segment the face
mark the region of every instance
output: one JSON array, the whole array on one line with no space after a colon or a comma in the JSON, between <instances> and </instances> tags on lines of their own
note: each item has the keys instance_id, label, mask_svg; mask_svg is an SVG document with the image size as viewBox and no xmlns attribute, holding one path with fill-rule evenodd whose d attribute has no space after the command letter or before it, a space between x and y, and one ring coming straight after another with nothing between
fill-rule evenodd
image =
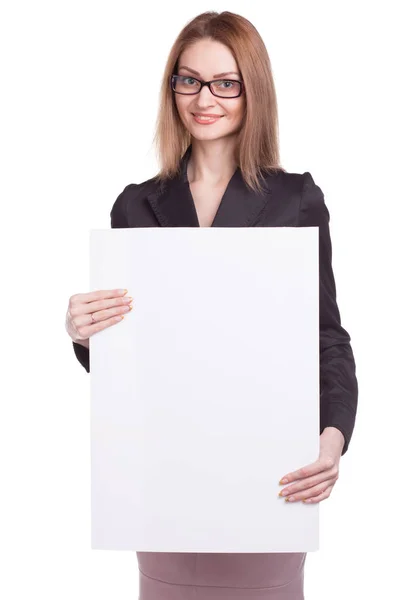
<instances>
[{"instance_id":1,"label":"face","mask_svg":"<svg viewBox=\"0 0 400 600\"><path fill-rule=\"evenodd\" d=\"M234 134L241 128L245 106L245 96L243 92L238 98L223 98L214 96L206 85L195 95L186 95L175 93L176 106L181 119L187 129L195 139L204 141L220 139ZM186 76L188 85L195 83L189 78L194 77L203 81L208 81L221 78L222 79L241 80L237 63L229 49L222 43L211 40L200 40L183 51L180 58L178 68L175 74ZM200 116L213 115L211 120L200 120Z\"/></svg>"}]
</instances>

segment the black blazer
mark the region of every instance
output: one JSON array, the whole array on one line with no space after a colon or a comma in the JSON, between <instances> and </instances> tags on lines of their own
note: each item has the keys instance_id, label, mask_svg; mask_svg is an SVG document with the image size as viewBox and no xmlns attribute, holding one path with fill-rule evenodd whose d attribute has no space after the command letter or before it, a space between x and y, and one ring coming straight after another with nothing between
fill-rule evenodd
<instances>
[{"instance_id":1,"label":"black blazer","mask_svg":"<svg viewBox=\"0 0 400 600\"><path fill-rule=\"evenodd\" d=\"M332 250L329 226L330 216L321 189L315 183L309 171L303 174L280 172L263 177L263 191L255 193L246 186L238 168L228 184L211 227L246 227L319 226L319 278L320 362L320 434L326 426L336 427L342 432L345 439L342 455L347 451L354 428L358 401L358 387L355 362L348 332L341 325L341 319L336 300L336 290L332 264ZM167 182L157 183L154 178L139 184L128 184L114 202L110 215L112 228L143 227L200 227L187 176L187 166L191 148L190 146L182 159L180 174ZM90 372L89 350L73 341L73 346L77 359Z\"/></svg>"}]
</instances>

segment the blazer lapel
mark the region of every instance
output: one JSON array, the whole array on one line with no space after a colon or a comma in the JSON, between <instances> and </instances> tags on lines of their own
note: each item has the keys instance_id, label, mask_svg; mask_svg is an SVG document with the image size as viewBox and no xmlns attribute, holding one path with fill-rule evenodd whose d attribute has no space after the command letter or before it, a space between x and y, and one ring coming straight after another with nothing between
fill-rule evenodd
<instances>
[{"instance_id":1,"label":"blazer lapel","mask_svg":"<svg viewBox=\"0 0 400 600\"><path fill-rule=\"evenodd\" d=\"M181 161L180 174L174 178L159 184L158 189L146 197L161 226L170 227L200 227L195 206L187 177L187 166L191 151L190 145ZM211 227L240 227L251 226L268 202L271 191L264 176L264 188L262 192L255 192L247 187L242 177L240 169L238 167L229 182L221 201Z\"/></svg>"}]
</instances>

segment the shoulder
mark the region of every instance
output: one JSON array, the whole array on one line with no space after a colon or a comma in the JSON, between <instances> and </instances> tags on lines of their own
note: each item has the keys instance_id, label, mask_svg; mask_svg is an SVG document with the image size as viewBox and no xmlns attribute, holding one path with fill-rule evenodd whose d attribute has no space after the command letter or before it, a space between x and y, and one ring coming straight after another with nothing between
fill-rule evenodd
<instances>
[{"instance_id":1,"label":"shoulder","mask_svg":"<svg viewBox=\"0 0 400 600\"><path fill-rule=\"evenodd\" d=\"M279 174L274 175L271 180L270 186L278 198L292 199L296 203L298 212L298 226L316 226L322 224L330 219L329 212L325 203L325 199L323 191L315 181L310 172L298 173L294 172L280 171Z\"/></svg>"},{"instance_id":2,"label":"shoulder","mask_svg":"<svg viewBox=\"0 0 400 600\"><path fill-rule=\"evenodd\" d=\"M124 188L117 197L112 206L110 213L112 228L119 227L127 227L128 215L131 208L149 195L157 190L159 186L156 177L154 177L140 183L131 183L125 186Z\"/></svg>"},{"instance_id":3,"label":"shoulder","mask_svg":"<svg viewBox=\"0 0 400 600\"><path fill-rule=\"evenodd\" d=\"M305 172L303 175L303 185L299 210L299 225L327 227L330 220L330 215L325 202L325 197L321 188L314 180L310 172Z\"/></svg>"},{"instance_id":4,"label":"shoulder","mask_svg":"<svg viewBox=\"0 0 400 600\"><path fill-rule=\"evenodd\" d=\"M287 170L280 169L270 174L267 180L269 187L286 195L291 193L296 194L302 194L304 190L305 190L316 185L310 172L299 173L286 171Z\"/></svg>"}]
</instances>

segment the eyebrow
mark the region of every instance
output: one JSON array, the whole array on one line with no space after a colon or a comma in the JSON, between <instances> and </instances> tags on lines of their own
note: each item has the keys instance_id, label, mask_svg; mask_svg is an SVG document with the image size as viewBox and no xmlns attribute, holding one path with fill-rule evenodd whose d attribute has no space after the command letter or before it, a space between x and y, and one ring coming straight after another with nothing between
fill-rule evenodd
<instances>
[{"instance_id":1,"label":"eyebrow","mask_svg":"<svg viewBox=\"0 0 400 600\"><path fill-rule=\"evenodd\" d=\"M240 77L239 73L232 71L228 72L225 72L213 75L213 77L217 78L220 77L224 77L228 75L236 75L239 77ZM183 66L183 65L179 67L179 71L181 69L185 69L200 77L200 73L186 66Z\"/></svg>"}]
</instances>

